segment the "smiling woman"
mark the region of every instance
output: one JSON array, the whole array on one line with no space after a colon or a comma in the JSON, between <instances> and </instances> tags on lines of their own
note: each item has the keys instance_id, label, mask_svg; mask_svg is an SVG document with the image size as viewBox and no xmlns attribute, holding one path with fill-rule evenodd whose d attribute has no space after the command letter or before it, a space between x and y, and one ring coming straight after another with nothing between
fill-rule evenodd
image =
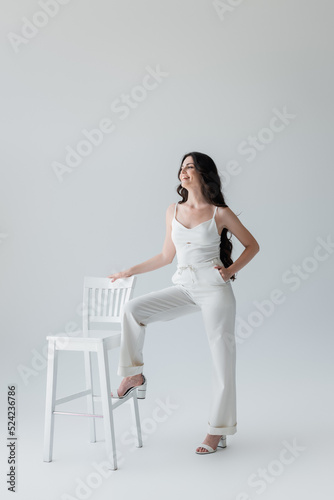
<instances>
[{"instance_id":1,"label":"smiling woman","mask_svg":"<svg viewBox=\"0 0 334 500\"><path fill-rule=\"evenodd\" d=\"M179 171L178 176L181 181L181 185L177 188L177 192L182 196L182 200L179 204L184 206L184 219L181 211L182 220L186 220L183 226L190 229L192 227L188 221L196 219L196 214L201 213L188 202L189 190L191 194L196 186L198 195L204 197L205 201L217 207L227 207L221 189L221 183L217 168L214 162L209 156L202 153L193 152L184 155ZM232 246L232 242L227 236L228 228L220 223L218 228L218 232L220 236L220 258L225 267L229 267L233 262L231 258ZM234 281L236 277L234 273L230 278ZM222 211L217 216L220 220L222 216ZM207 212L208 207L204 205L204 211ZM195 226L201 224L199 222ZM216 209L214 215L216 215Z\"/></svg>"},{"instance_id":2,"label":"smiling woman","mask_svg":"<svg viewBox=\"0 0 334 500\"><path fill-rule=\"evenodd\" d=\"M208 209L210 209L210 204L217 207L214 215L218 232L220 236L220 249L219 256L225 268L229 268L229 274L228 279L235 280L236 278L235 273L247 264L259 250L259 246L255 239L251 234L242 224L237 217L227 205L222 192L221 183L217 168L213 160L209 156L202 153L194 152L184 155L178 174L181 183L176 190L183 199L179 203L179 209L178 222L182 224L186 228L190 229L195 226L208 219ZM231 238L232 234L238 238L241 243L245 246L245 250L234 265L231 256L233 247ZM206 204L201 208L194 207L195 202L191 203L193 196L204 198ZM228 238L228 231L231 235Z\"/></svg>"},{"instance_id":3,"label":"smiling woman","mask_svg":"<svg viewBox=\"0 0 334 500\"><path fill-rule=\"evenodd\" d=\"M144 262L129 269L109 276L113 281L157 269L172 262L177 254L177 269L172 278L172 286L134 298L125 303L123 310L122 326L123 324L118 374L124 377L115 397L122 397L127 391L139 388L142 394L146 395L147 381L143 374L143 348L147 324L159 321L169 321L181 316L201 311L212 355L213 369L213 395L210 410L206 438L195 451L199 454L214 453L218 447L226 448L226 434L233 435L237 430L235 365L236 361L235 344L235 325L236 303L231 282L236 278L235 274L249 262L259 250L259 245L255 239L226 204L221 189L221 184L217 168L213 160L205 153L193 152L184 155L178 173L180 184L177 188L177 193L183 198L180 202L171 204L166 211L166 232L165 241L161 253ZM234 263L231 258L232 242L227 236L229 230L246 248Z\"/></svg>"}]
</instances>

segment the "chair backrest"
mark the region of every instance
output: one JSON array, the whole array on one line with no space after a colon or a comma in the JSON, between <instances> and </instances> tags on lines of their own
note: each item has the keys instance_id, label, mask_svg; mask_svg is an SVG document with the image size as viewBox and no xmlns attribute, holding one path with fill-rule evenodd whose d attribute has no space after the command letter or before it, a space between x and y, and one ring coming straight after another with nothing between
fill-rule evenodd
<instances>
[{"instance_id":1,"label":"chair backrest","mask_svg":"<svg viewBox=\"0 0 334 500\"><path fill-rule=\"evenodd\" d=\"M119 279L113 282L109 278L93 277L84 277L83 307L83 335L87 337L93 323L103 323L108 324L117 323L121 323L121 319L122 309L125 303L132 298L134 288L136 281L136 276L132 276L127 278Z\"/></svg>"}]
</instances>

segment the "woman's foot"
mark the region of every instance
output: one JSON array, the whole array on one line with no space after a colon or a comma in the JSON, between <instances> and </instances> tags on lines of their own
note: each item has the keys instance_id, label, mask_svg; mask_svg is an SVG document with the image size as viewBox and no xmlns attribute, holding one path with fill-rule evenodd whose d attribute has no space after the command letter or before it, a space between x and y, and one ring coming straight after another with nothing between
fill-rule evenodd
<instances>
[{"instance_id":1,"label":"woman's foot","mask_svg":"<svg viewBox=\"0 0 334 500\"><path fill-rule=\"evenodd\" d=\"M118 396L121 397L125 394L128 389L135 386L139 386L143 384L144 380L143 376L142 374L138 374L136 375L127 377L123 378L123 379L117 391ZM112 392L110 396L113 396Z\"/></svg>"},{"instance_id":2,"label":"woman's foot","mask_svg":"<svg viewBox=\"0 0 334 500\"><path fill-rule=\"evenodd\" d=\"M223 435L214 435L208 434L203 442L203 443L208 445L214 449L216 449L218 445L219 441L222 436ZM198 452L208 453L208 451L206 449L202 447L199 447L195 450Z\"/></svg>"}]
</instances>

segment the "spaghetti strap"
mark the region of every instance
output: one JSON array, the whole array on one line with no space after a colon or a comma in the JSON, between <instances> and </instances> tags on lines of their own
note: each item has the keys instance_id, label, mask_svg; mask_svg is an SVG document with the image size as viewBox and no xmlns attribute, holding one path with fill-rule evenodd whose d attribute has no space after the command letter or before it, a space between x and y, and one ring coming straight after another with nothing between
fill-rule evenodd
<instances>
[{"instance_id":1,"label":"spaghetti strap","mask_svg":"<svg viewBox=\"0 0 334 500\"><path fill-rule=\"evenodd\" d=\"M177 202L175 204L174 214L174 218L176 218L176 214Z\"/></svg>"}]
</instances>

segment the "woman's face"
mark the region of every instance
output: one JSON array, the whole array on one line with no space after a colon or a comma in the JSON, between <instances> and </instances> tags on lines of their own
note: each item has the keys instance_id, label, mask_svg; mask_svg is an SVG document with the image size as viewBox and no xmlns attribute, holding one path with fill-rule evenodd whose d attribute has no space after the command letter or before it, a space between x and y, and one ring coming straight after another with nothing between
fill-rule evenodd
<instances>
[{"instance_id":1,"label":"woman's face","mask_svg":"<svg viewBox=\"0 0 334 500\"><path fill-rule=\"evenodd\" d=\"M195 185L197 186L201 180L199 179L200 175L195 168L194 162L192 156L187 156L184 160L182 164L181 169L179 176L179 178L181 182L182 187L186 188L186 190L188 186Z\"/></svg>"}]
</instances>

